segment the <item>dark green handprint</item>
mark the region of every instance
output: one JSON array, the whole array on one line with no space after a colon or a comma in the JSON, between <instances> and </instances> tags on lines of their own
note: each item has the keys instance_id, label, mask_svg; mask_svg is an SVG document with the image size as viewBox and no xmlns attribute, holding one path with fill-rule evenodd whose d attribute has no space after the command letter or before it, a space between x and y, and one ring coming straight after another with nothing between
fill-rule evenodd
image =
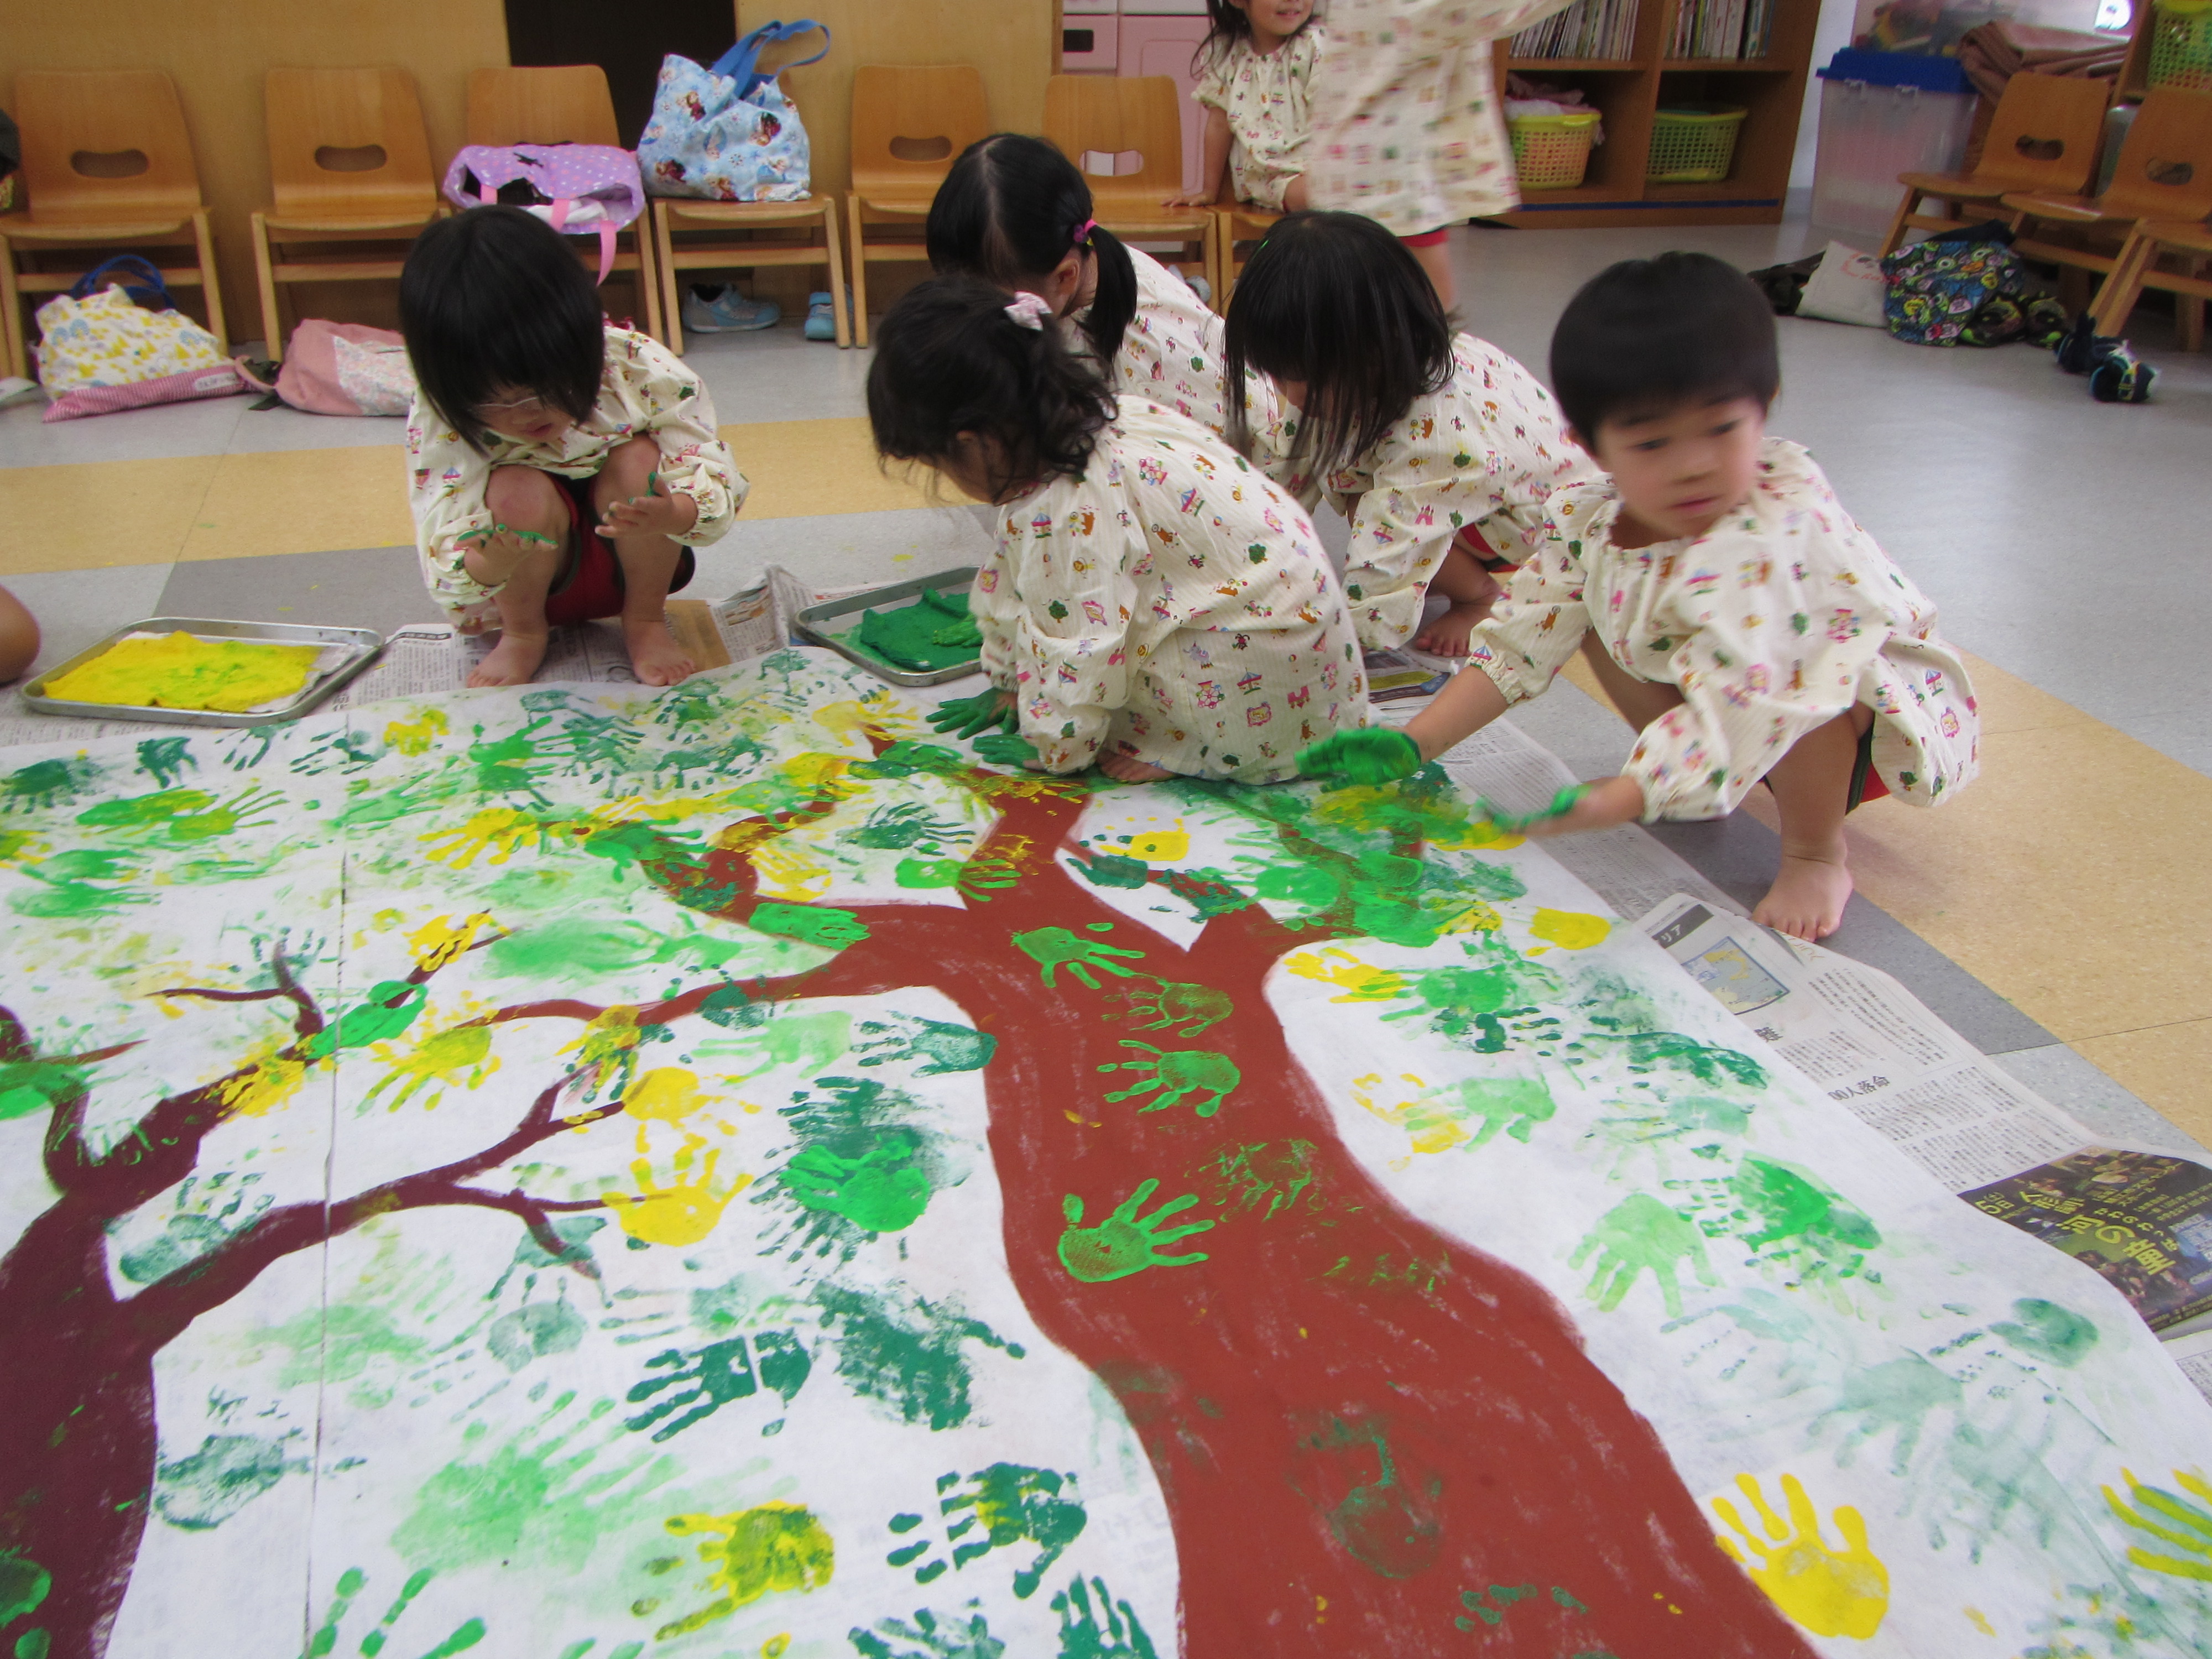
<instances>
[{"instance_id":1,"label":"dark green handprint","mask_svg":"<svg viewBox=\"0 0 2212 1659\"><path fill-rule=\"evenodd\" d=\"M641 1404L666 1390L678 1389L640 1414L624 1420L624 1427L633 1432L653 1429L652 1442L662 1443L736 1401L754 1396L763 1383L787 1404L811 1375L811 1361L792 1332L758 1332L750 1343L742 1335L711 1344L689 1355L673 1348L665 1351L646 1362L647 1371L664 1371L635 1384L625 1395L630 1404Z\"/></svg>"},{"instance_id":2,"label":"dark green handprint","mask_svg":"<svg viewBox=\"0 0 2212 1659\"><path fill-rule=\"evenodd\" d=\"M1059 1659L1158 1659L1157 1650L1127 1600L1115 1601L1102 1578L1092 1578L1088 1588L1079 1574L1072 1580L1066 1591L1054 1595L1050 1605L1060 1618Z\"/></svg>"},{"instance_id":3,"label":"dark green handprint","mask_svg":"<svg viewBox=\"0 0 2212 1659\"><path fill-rule=\"evenodd\" d=\"M1155 979L1151 991L1132 987L1121 994L1121 1005L1130 1016L1144 1020L1137 1029L1158 1030L1178 1027L1175 1034L1186 1038L1196 1036L1233 1014L1233 1003L1226 994L1207 986Z\"/></svg>"},{"instance_id":4,"label":"dark green handprint","mask_svg":"<svg viewBox=\"0 0 2212 1659\"><path fill-rule=\"evenodd\" d=\"M1087 939L1064 927L1050 927L1012 935L1014 945L1042 966L1043 985L1055 989L1055 970L1064 965L1086 988L1096 990L1099 985L1090 970L1094 968L1122 978L1129 977L1133 972L1115 958L1139 959L1145 952L1117 949L1097 939Z\"/></svg>"},{"instance_id":5,"label":"dark green handprint","mask_svg":"<svg viewBox=\"0 0 2212 1659\"><path fill-rule=\"evenodd\" d=\"M1003 1659L1006 1644L991 1636L986 1615L976 1612L964 1620L953 1617L941 1619L928 1608L916 1609L912 1625L892 1617L878 1621L872 1631L856 1626L848 1631L848 1638L864 1659ZM892 1640L903 1644L894 1648Z\"/></svg>"},{"instance_id":6,"label":"dark green handprint","mask_svg":"<svg viewBox=\"0 0 2212 1659\"><path fill-rule=\"evenodd\" d=\"M1164 1051L1144 1042L1123 1039L1121 1047L1142 1050L1152 1058L1100 1065L1100 1072L1126 1070L1149 1074L1147 1079L1103 1097L1114 1103L1158 1090L1159 1097L1139 1109L1141 1112L1164 1109L1194 1093L1206 1097L1194 1103L1196 1115L1207 1118L1216 1114L1223 1100L1241 1084L1241 1073L1226 1055L1206 1051Z\"/></svg>"},{"instance_id":7,"label":"dark green handprint","mask_svg":"<svg viewBox=\"0 0 2212 1659\"><path fill-rule=\"evenodd\" d=\"M1173 1257L1158 1254L1159 1247L1211 1229L1215 1222L1207 1219L1166 1228L1167 1219L1198 1202L1191 1194L1170 1200L1140 1222L1136 1215L1159 1187L1159 1181L1148 1178L1097 1227L1083 1228L1084 1200L1072 1193L1063 1200L1063 1212L1068 1224L1056 1248L1061 1262L1073 1277L1090 1284L1126 1278L1153 1267L1186 1265L1210 1259L1203 1251Z\"/></svg>"},{"instance_id":8,"label":"dark green handprint","mask_svg":"<svg viewBox=\"0 0 2212 1659\"><path fill-rule=\"evenodd\" d=\"M882 1021L861 1021L853 1051L865 1056L858 1062L865 1067L902 1061L922 1060L917 1076L933 1076L982 1069L996 1054L997 1039L971 1028L902 1014L894 1014Z\"/></svg>"},{"instance_id":9,"label":"dark green handprint","mask_svg":"<svg viewBox=\"0 0 2212 1659\"><path fill-rule=\"evenodd\" d=\"M784 937L830 950L842 949L868 938L870 931L854 912L833 908L764 902L755 907L748 923L757 932Z\"/></svg>"}]
</instances>

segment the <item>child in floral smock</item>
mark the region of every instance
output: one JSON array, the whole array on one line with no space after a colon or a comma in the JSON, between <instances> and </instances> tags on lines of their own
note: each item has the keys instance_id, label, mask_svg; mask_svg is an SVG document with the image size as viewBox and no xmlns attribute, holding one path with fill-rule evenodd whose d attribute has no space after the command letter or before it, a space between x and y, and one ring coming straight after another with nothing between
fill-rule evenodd
<instances>
[{"instance_id":1,"label":"child in floral smock","mask_svg":"<svg viewBox=\"0 0 2212 1659\"><path fill-rule=\"evenodd\" d=\"M501 641L470 678L471 686L526 683L544 658L550 625L619 616L635 672L644 684L672 684L695 669L664 623L665 599L693 574L692 548L720 539L744 501L748 486L718 435L712 404L696 375L648 337L605 324L592 283L558 233L521 210L491 205L435 222L416 240L402 277L400 313L419 391L405 430L418 548L430 593L466 634L497 622Z\"/></svg>"},{"instance_id":2,"label":"child in floral smock","mask_svg":"<svg viewBox=\"0 0 2212 1659\"><path fill-rule=\"evenodd\" d=\"M945 708L943 721L973 732L999 723L1019 731L1042 770L1068 774L1093 764L1125 782L1184 775L1267 783L1292 775L1298 746L1364 722L1368 708L1361 659L1340 590L1311 525L1297 504L1193 422L1157 404L1111 395L1087 361L1066 350L1038 295L1012 295L972 278L935 278L918 287L885 317L869 380L870 416L878 448L887 458L924 460L972 497L996 507L999 545L977 577L971 601L993 691Z\"/></svg>"},{"instance_id":3,"label":"child in floral smock","mask_svg":"<svg viewBox=\"0 0 2212 1659\"><path fill-rule=\"evenodd\" d=\"M1322 31L1313 17L1313 0L1208 0L1212 25L1195 60L1201 69L1193 100L1208 110L1199 190L1168 199L1169 206L1208 207L1217 202L1225 162L1234 199L1276 212L1302 210L1307 204L1305 154L1311 134L1310 98L1323 47Z\"/></svg>"},{"instance_id":4,"label":"child in floral smock","mask_svg":"<svg viewBox=\"0 0 2212 1659\"><path fill-rule=\"evenodd\" d=\"M1597 466L1561 430L1553 398L1518 362L1471 334L1453 335L1434 291L1401 245L1361 215L1316 213L1284 220L1249 263L1228 321L1225 372L1242 380L1249 368L1270 394L1253 396L1232 432L1240 447L1310 507L1325 495L1352 526L1344 580L1363 646L1382 650L1407 642L1440 656L1465 656L1469 633L1501 591L1489 568L1508 568L1527 559L1543 537L1546 499L1555 488L1597 477ZM1424 601L1431 592L1449 601L1443 613L1423 625Z\"/></svg>"},{"instance_id":5,"label":"child in floral smock","mask_svg":"<svg viewBox=\"0 0 2212 1659\"><path fill-rule=\"evenodd\" d=\"M1765 436L1765 411L1778 386L1772 317L1764 296L1741 273L1705 255L1670 254L1612 267L1575 296L1553 338L1552 372L1567 416L1613 476L1554 495L1544 547L1513 576L1507 601L1474 632L1471 665L1379 755L1336 750L1305 761L1315 773L1401 776L1547 686L1579 647L1639 736L1621 775L1589 786L1532 834L1605 828L1634 819L1702 819L1725 815L1762 781L1771 788L1781 832L1781 869L1753 918L1807 940L1834 931L1851 890L1842 828L1847 811L1881 793L1922 807L1948 800L1978 772L1978 718L1963 662L1936 630L1936 610L1840 507L1822 473L1799 446Z\"/></svg>"}]
</instances>

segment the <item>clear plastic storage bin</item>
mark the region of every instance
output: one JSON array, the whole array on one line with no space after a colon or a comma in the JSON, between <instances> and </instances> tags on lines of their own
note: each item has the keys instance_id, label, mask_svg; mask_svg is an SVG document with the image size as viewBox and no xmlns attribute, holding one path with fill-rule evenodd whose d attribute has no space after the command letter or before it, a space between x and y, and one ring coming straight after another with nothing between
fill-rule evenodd
<instances>
[{"instance_id":1,"label":"clear plastic storage bin","mask_svg":"<svg viewBox=\"0 0 2212 1659\"><path fill-rule=\"evenodd\" d=\"M1978 100L1955 59L1845 50L1819 73L1822 85L1811 217L1818 226L1878 239L1887 231L1902 192L1899 174L1907 172L1956 172L1963 163Z\"/></svg>"}]
</instances>

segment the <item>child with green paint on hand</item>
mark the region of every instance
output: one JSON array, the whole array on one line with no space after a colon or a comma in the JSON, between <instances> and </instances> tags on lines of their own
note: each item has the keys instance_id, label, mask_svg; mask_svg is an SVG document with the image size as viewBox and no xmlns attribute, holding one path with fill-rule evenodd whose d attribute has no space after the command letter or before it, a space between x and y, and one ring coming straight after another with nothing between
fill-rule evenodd
<instances>
[{"instance_id":1,"label":"child with green paint on hand","mask_svg":"<svg viewBox=\"0 0 2212 1659\"><path fill-rule=\"evenodd\" d=\"M1782 838L1780 870L1753 919L1808 941L1834 932L1852 889L1842 829L1847 811L1885 793L1923 807L1948 799L1978 772L1977 705L1959 655L1936 632L1936 610L1840 507L1820 471L1801 447L1765 435L1765 413L1779 386L1774 325L1767 301L1741 272L1707 255L1672 253L1615 264L1587 284L1569 304L1553 337L1551 376L1572 435L1612 476L1552 495L1542 547L1513 575L1504 602L1472 633L1469 665L1402 730L1345 733L1300 753L1302 773L1368 785L1404 776L1543 689L1579 647L1639 738L1621 775L1577 787L1522 826L1533 836L1603 829L1639 819L1698 819L1725 815L1762 781L1772 790Z\"/></svg>"}]
</instances>

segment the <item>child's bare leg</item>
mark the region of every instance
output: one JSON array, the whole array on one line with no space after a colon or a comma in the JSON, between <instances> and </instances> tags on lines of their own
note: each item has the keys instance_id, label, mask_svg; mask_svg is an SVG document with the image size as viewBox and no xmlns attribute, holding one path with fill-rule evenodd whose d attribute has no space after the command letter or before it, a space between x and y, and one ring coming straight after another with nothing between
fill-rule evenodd
<instances>
[{"instance_id":1,"label":"child's bare leg","mask_svg":"<svg viewBox=\"0 0 2212 1659\"><path fill-rule=\"evenodd\" d=\"M1455 281L1450 263L1449 238L1443 241L1430 245L1413 246L1410 249L1429 277L1443 309L1449 313L1455 305Z\"/></svg>"},{"instance_id":2,"label":"child's bare leg","mask_svg":"<svg viewBox=\"0 0 2212 1659\"><path fill-rule=\"evenodd\" d=\"M546 596L565 556L570 534L568 510L558 486L548 474L527 466L504 466L491 471L485 501L495 522L512 532L526 532L548 540L525 544L530 549L519 563L507 567L506 580L494 599L500 623L500 641L467 679L471 688L527 684L542 663L549 643ZM487 582L498 579L493 564L501 549L472 549L464 557L470 574Z\"/></svg>"},{"instance_id":3,"label":"child's bare leg","mask_svg":"<svg viewBox=\"0 0 2212 1659\"><path fill-rule=\"evenodd\" d=\"M1176 775L1136 757L1114 752L1101 754L1097 763L1098 769L1117 781L1130 783L1140 783L1162 781Z\"/></svg>"},{"instance_id":4,"label":"child's bare leg","mask_svg":"<svg viewBox=\"0 0 2212 1659\"><path fill-rule=\"evenodd\" d=\"M610 538L623 572L625 587L621 623L632 665L641 684L660 686L677 683L696 672L696 665L665 627L665 611L670 584L681 558L682 546L668 536L641 532ZM634 439L615 448L594 484L592 503L603 520L609 504L647 495L647 483L661 459L658 447L651 439Z\"/></svg>"},{"instance_id":5,"label":"child's bare leg","mask_svg":"<svg viewBox=\"0 0 2212 1659\"><path fill-rule=\"evenodd\" d=\"M1449 607L1415 635L1411 642L1417 648L1439 656L1455 658L1467 656L1472 629L1486 617L1505 590L1490 573L1455 540L1429 584L1428 591L1449 599Z\"/></svg>"},{"instance_id":6,"label":"child's bare leg","mask_svg":"<svg viewBox=\"0 0 2212 1659\"><path fill-rule=\"evenodd\" d=\"M1848 868L1843 827L1860 738L1873 718L1870 709L1856 707L1802 737L1765 775L1775 799L1782 841L1780 868L1774 882L1753 914L1755 921L1799 939L1815 941L1836 931L1853 888Z\"/></svg>"},{"instance_id":7,"label":"child's bare leg","mask_svg":"<svg viewBox=\"0 0 2212 1659\"><path fill-rule=\"evenodd\" d=\"M1582 642L1582 653L1593 670L1609 701L1629 725L1640 732L1683 702L1680 690L1670 684L1642 681L1626 673L1602 647L1595 633L1586 633Z\"/></svg>"},{"instance_id":8,"label":"child's bare leg","mask_svg":"<svg viewBox=\"0 0 2212 1659\"><path fill-rule=\"evenodd\" d=\"M1299 175L1286 182L1283 194L1283 210L1286 214L1304 211L1309 204L1307 181L1304 175Z\"/></svg>"}]
</instances>

